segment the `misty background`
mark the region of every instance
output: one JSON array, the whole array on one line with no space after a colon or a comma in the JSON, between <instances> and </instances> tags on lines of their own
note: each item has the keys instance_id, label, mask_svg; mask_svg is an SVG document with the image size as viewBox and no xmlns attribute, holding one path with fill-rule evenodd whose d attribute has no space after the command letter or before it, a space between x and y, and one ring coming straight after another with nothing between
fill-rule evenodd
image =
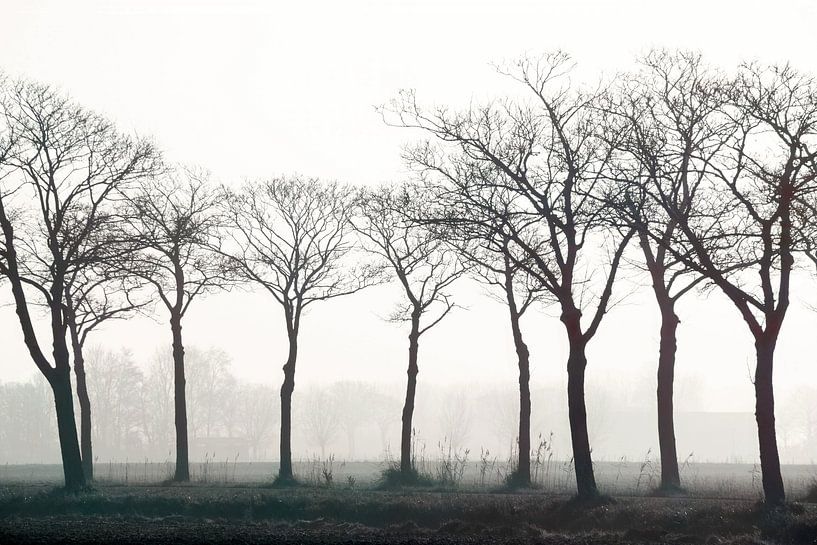
<instances>
[{"instance_id":1,"label":"misty background","mask_svg":"<svg viewBox=\"0 0 817 545\"><path fill-rule=\"evenodd\" d=\"M402 2L291 3L235 2L229 7L197 2L80 2L85 10L55 2L3 2L0 24L0 64L8 73L54 84L123 128L154 137L168 159L211 168L217 181L236 185L245 179L297 172L360 185L407 178L399 150L413 135L386 126L373 108L409 86L422 98L453 106L514 92L489 64L525 52L560 47L575 55L581 74L611 74L628 68L633 57L651 46L700 49L712 63L728 65L742 60L789 61L803 71L817 72L816 37L811 28L817 9L806 1L787 2L766 13L759 2L686 2L682 9L648 2L508 2L502 10L477 2ZM293 445L296 457L335 455L346 459L379 459L398 450L407 328L384 320L400 297L396 286L380 286L322 305L305 315L296 385ZM196 301L186 319L192 461L208 454L245 460L274 460L277 455L278 394L287 347L280 310L267 296L242 289ZM453 291L460 308L425 337L421 349L416 422L417 438L432 454L444 439L458 448L509 453L513 442L517 377L515 356L504 306L487 297L480 285L464 280ZM691 295L680 301L675 405L680 460L753 462L757 456L751 377L752 344L736 310L717 291ZM647 284L637 290L641 273L628 265L615 291L623 301L612 309L588 351L587 396L591 440L597 460L640 459L657 449L654 397L659 316ZM106 324L88 361L88 380L96 409L94 440L97 460L167 459L173 447L169 337L164 324L146 316ZM781 458L785 463L811 463L817 417L816 327L817 284L807 270L798 272L792 288L793 300L776 355L777 416ZM51 396L25 350L7 290L0 290L0 463L59 461ZM567 349L556 309L535 308L522 319L531 354L534 445L541 433L561 458L570 457L565 394ZM645 25L648 20L665 19L667 25ZM373 402L392 409L371 411ZM788 13L813 14L792 19Z\"/></svg>"}]
</instances>

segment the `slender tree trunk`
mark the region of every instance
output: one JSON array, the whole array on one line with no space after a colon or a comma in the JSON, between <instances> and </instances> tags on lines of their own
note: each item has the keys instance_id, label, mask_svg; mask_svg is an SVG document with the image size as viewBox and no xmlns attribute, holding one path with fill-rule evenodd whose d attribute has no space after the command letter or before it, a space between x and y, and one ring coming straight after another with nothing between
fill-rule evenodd
<instances>
[{"instance_id":1,"label":"slender tree trunk","mask_svg":"<svg viewBox=\"0 0 817 545\"><path fill-rule=\"evenodd\" d=\"M517 485L527 486L531 485L530 467L531 445L530 437L531 431L531 410L529 356L527 347L523 342L517 348L519 373L520 408L518 438L518 454Z\"/></svg>"},{"instance_id":2,"label":"slender tree trunk","mask_svg":"<svg viewBox=\"0 0 817 545\"><path fill-rule=\"evenodd\" d=\"M171 318L171 328L173 341L174 383L175 422L176 438L176 466L174 480L181 482L190 481L187 419L186 396L186 385L184 361L184 349L182 339L181 315L175 314Z\"/></svg>"},{"instance_id":3,"label":"slender tree trunk","mask_svg":"<svg viewBox=\"0 0 817 545\"><path fill-rule=\"evenodd\" d=\"M283 367L284 377L280 393L281 399L281 423L280 446L280 460L278 480L283 483L293 480L291 440L291 428L292 398L295 382L295 371L297 355L297 333L291 330L287 333L289 337L289 351L286 363Z\"/></svg>"},{"instance_id":4,"label":"slender tree trunk","mask_svg":"<svg viewBox=\"0 0 817 545\"><path fill-rule=\"evenodd\" d=\"M513 484L520 486L530 486L531 482L530 469L530 456L531 452L530 435L531 400L530 395L530 385L529 350L523 339L520 326L520 317L513 292L512 280L509 276L506 286L506 293L509 306L511 326L515 349L518 358L519 380L519 396L520 404L518 438L518 464Z\"/></svg>"},{"instance_id":5,"label":"slender tree trunk","mask_svg":"<svg viewBox=\"0 0 817 545\"><path fill-rule=\"evenodd\" d=\"M585 400L585 374L587 362L585 351L586 342L581 333L579 320L581 314L577 311L562 314L562 320L567 327L569 346L569 355L567 364L568 380L568 411L578 496L581 500L592 499L598 496L598 491L595 480L589 441Z\"/></svg>"},{"instance_id":6,"label":"slender tree trunk","mask_svg":"<svg viewBox=\"0 0 817 545\"><path fill-rule=\"evenodd\" d=\"M84 359L81 348L75 351L74 368L77 383L76 387L80 413L80 445L83 470L87 481L93 481L94 477L92 441L92 418L90 398L88 391L84 366Z\"/></svg>"},{"instance_id":7,"label":"slender tree trunk","mask_svg":"<svg viewBox=\"0 0 817 545\"><path fill-rule=\"evenodd\" d=\"M776 436L774 406L773 377L773 361L776 342L776 338L760 338L755 341L757 360L755 376L756 412L763 488L766 504L771 505L782 505L785 501L785 492L782 477Z\"/></svg>"},{"instance_id":8,"label":"slender tree trunk","mask_svg":"<svg viewBox=\"0 0 817 545\"><path fill-rule=\"evenodd\" d=\"M402 415L401 448L400 470L403 477L410 477L414 470L411 455L412 421L415 401L416 383L418 368L417 362L419 339L419 327L420 313L416 309L411 316L411 331L409 335L409 357L407 373L407 384L406 397Z\"/></svg>"},{"instance_id":9,"label":"slender tree trunk","mask_svg":"<svg viewBox=\"0 0 817 545\"><path fill-rule=\"evenodd\" d=\"M77 439L77 433L69 368L67 364L65 366L57 369L49 380L54 396L60 446L66 490L77 491L86 485L85 475L83 471L79 445Z\"/></svg>"},{"instance_id":10,"label":"slender tree trunk","mask_svg":"<svg viewBox=\"0 0 817 545\"><path fill-rule=\"evenodd\" d=\"M86 481L91 482L94 478L92 442L92 422L91 405L87 385L83 351L72 310L69 316L69 330L74 360L74 369L76 380L76 389L80 412L80 446L82 465ZM66 298L69 307L73 304Z\"/></svg>"},{"instance_id":11,"label":"slender tree trunk","mask_svg":"<svg viewBox=\"0 0 817 545\"><path fill-rule=\"evenodd\" d=\"M54 396L63 469L66 489L73 492L84 487L86 483L82 467L74 414L73 397L71 388L69 354L65 340L65 331L62 321L63 277L57 277L52 286L51 322L54 365L53 369L46 359L37 340L28 307L17 263L17 256L14 244L14 230L7 216L2 198L0 198L0 228L5 244L5 263L7 270L6 275L10 283L16 311L22 330L24 342L35 364L48 381Z\"/></svg>"},{"instance_id":12,"label":"slender tree trunk","mask_svg":"<svg viewBox=\"0 0 817 545\"><path fill-rule=\"evenodd\" d=\"M66 325L63 312L63 280L59 277L51 286L51 326L53 342L54 368L48 378L54 394L57 422L66 489L70 491L76 491L86 486L86 481L82 466L82 461L78 442L71 381L70 354L66 340Z\"/></svg>"},{"instance_id":13,"label":"slender tree trunk","mask_svg":"<svg viewBox=\"0 0 817 545\"><path fill-rule=\"evenodd\" d=\"M673 308L672 301L661 304L661 322L658 369L657 374L657 411L659 446L661 462L661 490L671 491L680 489L680 479L674 425L674 412L673 401L675 357L677 344L676 337L677 327L679 322Z\"/></svg>"}]
</instances>

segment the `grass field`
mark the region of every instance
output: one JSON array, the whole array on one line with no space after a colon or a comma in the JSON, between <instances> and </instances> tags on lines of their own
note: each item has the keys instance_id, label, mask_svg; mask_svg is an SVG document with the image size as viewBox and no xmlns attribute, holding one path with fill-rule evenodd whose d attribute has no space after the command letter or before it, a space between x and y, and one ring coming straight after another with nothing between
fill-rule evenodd
<instances>
[{"instance_id":1,"label":"grass field","mask_svg":"<svg viewBox=\"0 0 817 545\"><path fill-rule=\"evenodd\" d=\"M281 489L248 485L193 484L182 486L131 486L97 485L94 491L69 496L45 487L19 484L4 487L0 499L0 543L166 542L243 543L285 542L296 543L564 543L704 543L709 544L812 543L817 536L817 505L799 503L779 512L765 512L757 502L746 500L710 500L698 498L622 497L591 505L579 505L566 498L536 491L524 493L479 493L450 490L388 490L304 487Z\"/></svg>"},{"instance_id":2,"label":"grass field","mask_svg":"<svg viewBox=\"0 0 817 545\"><path fill-rule=\"evenodd\" d=\"M688 464L683 471L689 494L681 497L664 498L651 496L657 476L651 477L652 468L642 463L597 463L599 486L610 497L592 505L581 505L572 500L572 476L566 463L539 475L540 485L529 491L509 491L499 486L501 471L488 480L480 463L463 464L458 483L434 484L421 488L383 490L376 485L383 463L313 461L296 464L302 485L292 488L274 488L271 483L277 465L218 462L194 465L194 482L185 485L162 483L169 468L166 464L99 464L96 469L98 480L92 489L72 496L59 490L60 466L0 466L0 543L316 543L444 543L641 544L648 543L726 545L773 543L814 543L817 538L817 505L804 500L814 472L812 466L786 466L785 473L792 503L784 509L768 511L759 503L759 476L752 466L717 464ZM451 467L439 460L425 469L433 477Z\"/></svg>"},{"instance_id":3,"label":"grass field","mask_svg":"<svg viewBox=\"0 0 817 545\"><path fill-rule=\"evenodd\" d=\"M689 496L705 498L761 499L760 466L748 464L685 463L681 469L681 478ZM422 461L418 465L421 472L460 489L477 491L494 489L502 485L509 470L508 464L490 460L469 461L461 465L454 458ZM383 462L347 462L335 459L321 459L295 461L294 471L302 483L317 486L350 486L366 487L374 484L387 464ZM594 466L599 487L606 494L617 496L644 495L656 487L660 479L660 468L652 459L642 461L596 462ZM271 482L277 472L277 463L249 463L215 459L211 461L190 464L193 482L203 484L246 484ZM110 485L155 484L172 478L173 465L169 463L131 462L127 463L109 462L94 465L97 482ZM571 494L576 490L573 469L570 462L552 461L533 465L532 477L537 488L551 494ZM61 465L6 465L0 467L0 484L37 484L58 485L63 479ZM817 465L783 465L783 474L789 498L802 499L817 480Z\"/></svg>"}]
</instances>

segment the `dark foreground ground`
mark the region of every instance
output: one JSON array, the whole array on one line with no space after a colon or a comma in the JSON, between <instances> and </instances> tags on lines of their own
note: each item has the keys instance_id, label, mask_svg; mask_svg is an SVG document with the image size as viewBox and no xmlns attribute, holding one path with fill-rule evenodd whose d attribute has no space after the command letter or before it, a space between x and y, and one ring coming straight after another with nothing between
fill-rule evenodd
<instances>
[{"instance_id":1,"label":"dark foreground ground","mask_svg":"<svg viewBox=\"0 0 817 545\"><path fill-rule=\"evenodd\" d=\"M314 544L402 543L481 543L600 544L673 544L742 545L768 543L814 543L817 538L817 504L795 504L771 513L753 501L644 497L615 498L593 505L578 505L567 497L548 496L541 493L472 493L428 490L392 491L305 488L285 489L207 485L171 486L99 486L93 491L69 496L50 488L17 485L0 487L0 543L42 544L61 543L296 543Z\"/></svg>"}]
</instances>

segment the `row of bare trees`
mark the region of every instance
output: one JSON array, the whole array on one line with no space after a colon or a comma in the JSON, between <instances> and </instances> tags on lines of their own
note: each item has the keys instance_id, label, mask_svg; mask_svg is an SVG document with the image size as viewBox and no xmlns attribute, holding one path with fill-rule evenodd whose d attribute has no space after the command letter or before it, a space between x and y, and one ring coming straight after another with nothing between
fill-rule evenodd
<instances>
[{"instance_id":1,"label":"row of bare trees","mask_svg":"<svg viewBox=\"0 0 817 545\"><path fill-rule=\"evenodd\" d=\"M657 399L663 490L681 487L672 417L678 299L695 288L719 290L733 303L754 337L757 359L754 379L759 448L766 501L773 504L785 501L775 429L772 373L775 347L789 303L790 279L797 255L816 263L814 209L817 166L817 82L788 66L743 65L732 75L707 66L697 54L657 51L642 57L634 71L592 88L571 81L572 60L562 52L500 66L499 72L519 83L522 97L498 99L463 109L421 105L413 92L405 92L380 110L387 124L421 131L427 137L405 149L405 161L416 170L417 183L359 189L296 176L249 182L236 189L212 184L204 172L166 165L150 142L120 134L110 122L77 106L49 87L26 82L3 82L0 148L0 274L9 284L28 351L54 392L66 487L78 488L92 477L91 413L83 351L88 336L106 320L149 311L156 300L167 309L173 350L177 480L189 480L183 320L193 300L209 292L246 284L260 287L282 307L288 342L281 393L280 482L292 481L291 414L302 314L316 303L347 295L386 281L396 281L405 296L391 318L410 324L406 392L402 415L400 479L414 480L411 447L420 337L455 309L450 286L466 274L482 281L507 303L519 370L518 485L530 485L530 358L519 321L534 303L558 307L568 346L568 413L578 494L582 499L597 496L585 400L586 351L613 302L617 274L625 262L646 271L661 315ZM32 309L44 309L50 323L51 359L36 332ZM74 421L70 369L73 357L80 411L79 442Z\"/></svg>"},{"instance_id":2,"label":"row of bare trees","mask_svg":"<svg viewBox=\"0 0 817 545\"><path fill-rule=\"evenodd\" d=\"M426 223L456 226L484 245L483 230L511 242L510 259L535 280L561 312L570 350L567 363L569 415L579 497L597 495L587 431L584 392L587 348L609 307L615 277L631 239L636 242L643 256L638 263L649 275L662 318L658 364L658 415L663 489L680 487L672 414L677 300L697 286L720 290L736 307L755 340L757 358L754 376L759 447L766 501L773 504L785 501L775 430L772 373L775 347L789 303L790 279L797 253L813 261L815 178L817 174L817 82L789 66L741 65L734 75L706 66L698 54L656 51L640 59L638 69L596 89L579 87L569 79L573 63L563 52L498 68L500 72L516 80L529 98L497 101L459 111L441 107L422 107L410 91L382 110L387 123L424 130L429 140L408 149L405 156L437 194L440 212ZM598 263L598 247L606 248L610 259ZM520 384L528 373L520 357Z\"/></svg>"},{"instance_id":3,"label":"row of bare trees","mask_svg":"<svg viewBox=\"0 0 817 545\"><path fill-rule=\"evenodd\" d=\"M202 171L168 166L150 142L121 134L110 122L82 108L48 86L24 81L3 81L0 101L2 109L0 217L3 239L0 248L0 274L9 285L27 349L53 391L66 487L77 490L93 479L92 412L86 377L84 349L90 334L107 320L147 311L156 301L167 310L173 347L176 454L175 480L189 480L188 433L183 320L194 300L207 293L243 282L254 282L265 288L283 308L289 345L281 396L281 481L291 480L291 402L294 386L298 336L302 312L316 302L350 294L382 279L380 266L358 267L350 257L355 247L351 239L354 194L346 187L298 177L282 178L250 184L236 191L210 184ZM80 412L80 431L76 427L70 371L73 358ZM50 342L44 343L35 316L46 308Z\"/></svg>"}]
</instances>

